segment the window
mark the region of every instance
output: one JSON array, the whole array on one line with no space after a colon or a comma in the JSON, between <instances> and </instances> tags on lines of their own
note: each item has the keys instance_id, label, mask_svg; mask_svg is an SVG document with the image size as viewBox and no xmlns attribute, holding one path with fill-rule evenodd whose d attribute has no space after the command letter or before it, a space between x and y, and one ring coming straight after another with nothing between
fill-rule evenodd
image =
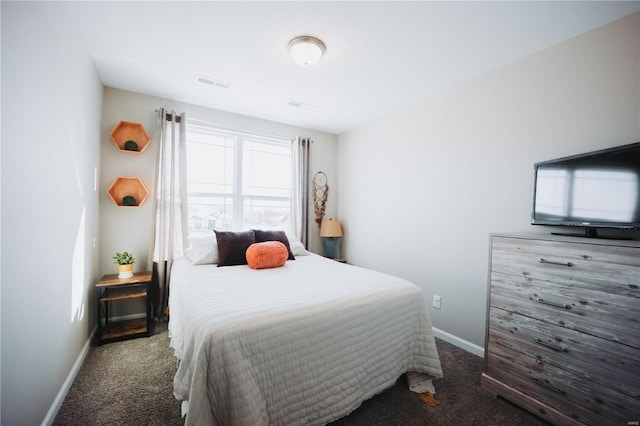
<instances>
[{"instance_id":1,"label":"window","mask_svg":"<svg viewBox=\"0 0 640 426\"><path fill-rule=\"evenodd\" d=\"M272 229L281 229L291 233L291 207L292 189L291 142L288 138L245 133L189 122L187 122L187 179L189 236L210 235L213 230Z\"/></svg>"}]
</instances>

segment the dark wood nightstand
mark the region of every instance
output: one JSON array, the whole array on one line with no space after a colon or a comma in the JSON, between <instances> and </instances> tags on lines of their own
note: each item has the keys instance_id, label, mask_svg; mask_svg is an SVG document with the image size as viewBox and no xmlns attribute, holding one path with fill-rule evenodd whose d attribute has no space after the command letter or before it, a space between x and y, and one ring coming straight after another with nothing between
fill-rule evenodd
<instances>
[{"instance_id":1,"label":"dark wood nightstand","mask_svg":"<svg viewBox=\"0 0 640 426\"><path fill-rule=\"evenodd\" d=\"M152 271L135 273L131 278L120 279L117 274L105 275L96 283L97 293L97 310L98 320L97 341L99 345L110 342L144 336L148 337L151 333L151 311L150 288ZM135 299L144 298L146 307L146 318L138 318L111 322L109 315L109 306L111 302Z\"/></svg>"}]
</instances>

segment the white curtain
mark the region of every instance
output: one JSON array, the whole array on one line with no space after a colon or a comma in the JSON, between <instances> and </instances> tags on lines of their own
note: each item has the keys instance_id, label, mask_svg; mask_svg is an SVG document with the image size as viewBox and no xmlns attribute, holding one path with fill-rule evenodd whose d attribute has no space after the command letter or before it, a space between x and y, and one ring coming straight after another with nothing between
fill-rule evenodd
<instances>
[{"instance_id":1,"label":"white curtain","mask_svg":"<svg viewBox=\"0 0 640 426\"><path fill-rule=\"evenodd\" d=\"M186 157L186 121L185 114L177 115L174 111L170 113L163 109L159 110L159 126L156 134L157 142L157 147L154 206L153 227L154 231L153 248L153 289L152 300L154 317L161 319L166 317L167 312L169 289L169 279L173 259L183 255L187 242Z\"/></svg>"},{"instance_id":2,"label":"white curtain","mask_svg":"<svg viewBox=\"0 0 640 426\"><path fill-rule=\"evenodd\" d=\"M293 190L291 212L292 216L291 220L293 233L298 237L305 247L308 247L309 239L309 202L310 180L309 173L310 151L311 140L298 137L292 143L292 168Z\"/></svg>"}]
</instances>

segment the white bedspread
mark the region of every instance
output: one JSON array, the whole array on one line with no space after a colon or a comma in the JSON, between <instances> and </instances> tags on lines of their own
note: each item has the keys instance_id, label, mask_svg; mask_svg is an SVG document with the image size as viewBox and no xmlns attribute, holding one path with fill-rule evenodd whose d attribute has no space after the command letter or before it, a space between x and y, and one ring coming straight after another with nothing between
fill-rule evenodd
<instances>
[{"instance_id":1,"label":"white bedspread","mask_svg":"<svg viewBox=\"0 0 640 426\"><path fill-rule=\"evenodd\" d=\"M180 362L174 381L174 394L178 400L188 401L187 425L269 425L324 424L348 414L366 400L393 384L401 374L410 371L426 373L435 378L443 377L431 327L420 288L403 279L311 255L298 257L281 268L254 270L245 265L218 268L214 265L192 266L187 258L177 259L172 268L169 327L172 346Z\"/></svg>"}]
</instances>

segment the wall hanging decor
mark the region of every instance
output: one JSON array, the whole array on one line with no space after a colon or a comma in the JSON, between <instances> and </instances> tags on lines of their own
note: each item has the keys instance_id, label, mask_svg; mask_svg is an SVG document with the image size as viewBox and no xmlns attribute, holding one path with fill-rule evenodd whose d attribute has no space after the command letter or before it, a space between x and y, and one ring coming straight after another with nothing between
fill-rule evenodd
<instances>
[{"instance_id":1,"label":"wall hanging decor","mask_svg":"<svg viewBox=\"0 0 640 426\"><path fill-rule=\"evenodd\" d=\"M149 195L149 191L140 178L132 177L117 177L113 182L107 191L108 195L117 206L132 207L137 207L143 204Z\"/></svg>"},{"instance_id":2,"label":"wall hanging decor","mask_svg":"<svg viewBox=\"0 0 640 426\"><path fill-rule=\"evenodd\" d=\"M143 125L140 123L121 120L113 128L110 133L111 138L115 145L121 152L132 153L142 153L150 143L151 140Z\"/></svg>"},{"instance_id":3,"label":"wall hanging decor","mask_svg":"<svg viewBox=\"0 0 640 426\"><path fill-rule=\"evenodd\" d=\"M314 175L313 184L313 195L315 218L315 222L320 226L324 217L329 190L328 181L327 177L325 173L320 171Z\"/></svg>"}]
</instances>

